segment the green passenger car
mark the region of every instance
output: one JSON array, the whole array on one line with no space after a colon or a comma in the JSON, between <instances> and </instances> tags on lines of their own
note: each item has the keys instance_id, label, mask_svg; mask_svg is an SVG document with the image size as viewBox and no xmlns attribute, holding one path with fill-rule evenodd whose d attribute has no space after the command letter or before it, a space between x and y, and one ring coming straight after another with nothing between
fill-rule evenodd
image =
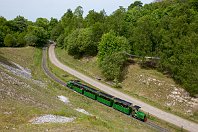
<instances>
[{"instance_id":1,"label":"green passenger car","mask_svg":"<svg viewBox=\"0 0 198 132\"><path fill-rule=\"evenodd\" d=\"M83 87L84 91L84 95L92 99L96 100L97 96L97 93L98 91L94 89L87 86L85 86Z\"/></svg>"},{"instance_id":2,"label":"green passenger car","mask_svg":"<svg viewBox=\"0 0 198 132\"><path fill-rule=\"evenodd\" d=\"M97 101L106 105L112 107L113 103L113 96L110 95L102 92L98 92Z\"/></svg>"},{"instance_id":3,"label":"green passenger car","mask_svg":"<svg viewBox=\"0 0 198 132\"><path fill-rule=\"evenodd\" d=\"M73 86L72 89L73 89L77 92L83 94L83 89L79 87L75 86Z\"/></svg>"},{"instance_id":4,"label":"green passenger car","mask_svg":"<svg viewBox=\"0 0 198 132\"><path fill-rule=\"evenodd\" d=\"M75 81L70 81L67 83L67 87L68 87L79 93L83 94L84 90L83 90L82 86Z\"/></svg>"},{"instance_id":5,"label":"green passenger car","mask_svg":"<svg viewBox=\"0 0 198 132\"><path fill-rule=\"evenodd\" d=\"M130 107L132 104L132 103L122 100L118 98L114 98L113 108L117 110L123 112L121 113L126 113L124 114L130 115L132 111L132 108Z\"/></svg>"}]
</instances>

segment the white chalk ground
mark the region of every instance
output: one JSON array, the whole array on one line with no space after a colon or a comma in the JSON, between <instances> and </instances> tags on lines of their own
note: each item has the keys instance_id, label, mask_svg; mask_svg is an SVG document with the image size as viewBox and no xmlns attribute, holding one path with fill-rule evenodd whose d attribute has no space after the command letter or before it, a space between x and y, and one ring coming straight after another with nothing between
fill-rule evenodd
<instances>
[{"instance_id":1,"label":"white chalk ground","mask_svg":"<svg viewBox=\"0 0 198 132\"><path fill-rule=\"evenodd\" d=\"M34 119L30 122L32 122L32 124L36 124L49 123L64 123L71 122L75 120L75 117L71 118L66 117L62 116L50 115L45 115L38 117Z\"/></svg>"},{"instance_id":2,"label":"white chalk ground","mask_svg":"<svg viewBox=\"0 0 198 132\"><path fill-rule=\"evenodd\" d=\"M79 108L78 108L76 109L75 110L84 114L92 116L93 115L83 109Z\"/></svg>"},{"instance_id":3,"label":"white chalk ground","mask_svg":"<svg viewBox=\"0 0 198 132\"><path fill-rule=\"evenodd\" d=\"M60 99L59 100L65 103L66 104L68 104L70 102L68 98L62 95L57 97Z\"/></svg>"},{"instance_id":4,"label":"white chalk ground","mask_svg":"<svg viewBox=\"0 0 198 132\"><path fill-rule=\"evenodd\" d=\"M41 81L32 79L31 70L27 68L25 68L16 63L12 62L9 63L13 63L17 68L7 65L1 62L0 61L0 65L4 67L6 69L7 69L8 72L11 72L17 76L27 79L31 80L36 84L42 87L44 87L47 85Z\"/></svg>"}]
</instances>

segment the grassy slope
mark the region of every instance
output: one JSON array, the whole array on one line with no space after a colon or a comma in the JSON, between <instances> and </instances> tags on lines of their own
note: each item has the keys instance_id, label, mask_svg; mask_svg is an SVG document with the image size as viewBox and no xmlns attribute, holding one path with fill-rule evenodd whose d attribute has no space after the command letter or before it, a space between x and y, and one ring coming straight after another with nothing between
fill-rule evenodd
<instances>
[{"instance_id":1,"label":"grassy slope","mask_svg":"<svg viewBox=\"0 0 198 132\"><path fill-rule=\"evenodd\" d=\"M132 96L140 99L157 107L169 112L174 113L178 115L193 121L198 122L197 109L195 108L191 108L191 109L194 114L192 115L187 113L186 110L190 109L189 105L185 105L188 103L182 102L182 103L175 99L175 100L171 98L167 98L171 93L174 89L179 87L172 79L165 76L159 72L155 70L150 70L142 69L136 64L132 65L130 65L126 68L124 72L126 73L122 82L122 88L118 89L119 90ZM56 48L56 54L60 61L86 74L95 78L98 77L102 78L102 80L105 80L101 73L100 69L97 66L97 64L96 57L92 58L83 58L79 60L72 59L74 58L70 56L65 52L65 51L59 48ZM176 105L168 106L166 105L169 103L174 101Z\"/></svg>"},{"instance_id":2,"label":"grassy slope","mask_svg":"<svg viewBox=\"0 0 198 132\"><path fill-rule=\"evenodd\" d=\"M129 118L121 113L85 97L55 83L46 76L43 72L41 68L41 49L37 49L30 47L24 48L0 48L0 61L4 61L3 62L11 65L10 60L19 64L24 67L31 69L33 78L41 81L46 84L46 87L42 87L29 80L16 76L6 70L0 66L0 83L1 87L0 106L0 130L5 131L14 131L12 130L21 131L77 131L152 131L154 130L145 125L141 123ZM50 123L38 125L33 125L28 121L39 115L43 115L44 114L54 114L61 115L69 117L78 117L75 121L71 123L59 124L50 124ZM50 65L50 68L57 73L58 71L58 75L66 81L73 78L66 73L61 71L52 65ZM66 105L57 99L57 95L63 95L69 98L70 104ZM95 116L88 116L73 110L77 108L82 108L94 115ZM67 74L68 75L63 77L63 75Z\"/></svg>"}]
</instances>

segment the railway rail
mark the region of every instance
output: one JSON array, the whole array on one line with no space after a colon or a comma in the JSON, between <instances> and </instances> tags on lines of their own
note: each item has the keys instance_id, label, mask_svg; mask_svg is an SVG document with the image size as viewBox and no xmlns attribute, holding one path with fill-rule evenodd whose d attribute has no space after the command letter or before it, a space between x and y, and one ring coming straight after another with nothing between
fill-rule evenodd
<instances>
[{"instance_id":1,"label":"railway rail","mask_svg":"<svg viewBox=\"0 0 198 132\"><path fill-rule=\"evenodd\" d=\"M61 84L61 85L66 87L66 83L65 82L61 80L57 77L51 72L49 70L47 66L47 51L48 47L43 47L42 56L42 67L46 75L56 82L60 84ZM141 123L146 124L151 127L157 130L157 131L164 132L168 132L168 130L158 125L157 125L151 121L149 120L146 121L148 122L143 122L134 118L131 117L131 116L127 116L129 117L140 122Z\"/></svg>"}]
</instances>

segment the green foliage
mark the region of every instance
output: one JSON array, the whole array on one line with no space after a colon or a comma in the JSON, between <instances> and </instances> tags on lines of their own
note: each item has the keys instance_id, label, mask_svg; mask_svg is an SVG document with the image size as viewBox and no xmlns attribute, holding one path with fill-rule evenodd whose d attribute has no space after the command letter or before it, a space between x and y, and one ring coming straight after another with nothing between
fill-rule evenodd
<instances>
[{"instance_id":1,"label":"green foliage","mask_svg":"<svg viewBox=\"0 0 198 132\"><path fill-rule=\"evenodd\" d=\"M4 42L5 46L10 47L15 45L16 44L16 40L14 36L10 34L7 34L4 40Z\"/></svg>"},{"instance_id":2,"label":"green foliage","mask_svg":"<svg viewBox=\"0 0 198 132\"><path fill-rule=\"evenodd\" d=\"M118 80L122 70L125 56L120 53L125 53L125 52L144 57L147 56L155 56L160 58L158 65L158 69L165 73L167 73L188 90L194 96L198 95L198 67L197 55L198 43L198 4L197 0L161 0L163 1L142 5L142 1L136 1L130 5L129 4L128 10L120 6L120 8L115 11L109 16L106 15L104 10L99 12L92 10L90 10L87 16L83 19L83 8L79 5L73 13L69 8L66 13L62 16L60 21L54 18L49 21L45 18L38 18L35 23L27 20L21 16L17 16L15 19L7 21L4 17L0 17L0 46L23 46L27 45L38 46L43 46L49 38L57 42L57 45L68 50L68 53L76 57L81 57L84 55L96 55L98 51L98 61L105 75L109 79L116 79Z\"/></svg>"},{"instance_id":3,"label":"green foliage","mask_svg":"<svg viewBox=\"0 0 198 132\"><path fill-rule=\"evenodd\" d=\"M1 30L0 32L0 47L4 46L4 41L5 35Z\"/></svg>"},{"instance_id":4,"label":"green foliage","mask_svg":"<svg viewBox=\"0 0 198 132\"><path fill-rule=\"evenodd\" d=\"M130 48L129 44L126 38L118 36L116 36L114 32L113 33L112 31L108 33L103 35L98 47L99 52L98 53L98 61L99 65L101 68L103 73L107 79L114 80L112 79L119 80L121 75L121 74L124 63L126 60L125 52L129 52Z\"/></svg>"},{"instance_id":5,"label":"green foliage","mask_svg":"<svg viewBox=\"0 0 198 132\"><path fill-rule=\"evenodd\" d=\"M27 21L24 17L20 16L18 16L14 19L9 21L7 21L3 24L6 24L3 26L7 26L9 29L10 30L13 32L11 33L16 32L22 32L26 30L27 28Z\"/></svg>"},{"instance_id":6,"label":"green foliage","mask_svg":"<svg viewBox=\"0 0 198 132\"><path fill-rule=\"evenodd\" d=\"M57 38L57 46L62 47L64 46L64 42L65 36L66 35L62 34Z\"/></svg>"},{"instance_id":7,"label":"green foliage","mask_svg":"<svg viewBox=\"0 0 198 132\"><path fill-rule=\"evenodd\" d=\"M113 14L108 17L107 17L105 25L106 25L106 29L108 33L111 29L112 30L117 34L121 36L125 35L126 34L127 26L125 19L126 15L126 9L122 7L120 7L120 8L113 12Z\"/></svg>"},{"instance_id":8,"label":"green foliage","mask_svg":"<svg viewBox=\"0 0 198 132\"><path fill-rule=\"evenodd\" d=\"M34 35L30 33L31 34L26 34L26 36L24 38L27 44L31 46L35 46L38 38L36 38L38 37Z\"/></svg>"},{"instance_id":9,"label":"green foliage","mask_svg":"<svg viewBox=\"0 0 198 132\"><path fill-rule=\"evenodd\" d=\"M110 32L103 35L100 44L99 42L98 51L99 49L98 57L99 61L103 61L104 57L107 55L113 54L115 52L122 52L124 53L129 51L130 50L129 46L130 47L126 38L118 36L117 37L113 31Z\"/></svg>"},{"instance_id":10,"label":"green foliage","mask_svg":"<svg viewBox=\"0 0 198 132\"><path fill-rule=\"evenodd\" d=\"M82 29L78 29L74 31L65 39L65 43L64 43L66 46L69 54L74 56L77 57L81 57L83 55L93 55L97 54L97 44L93 41L93 37L92 37L93 35L92 30L88 28L84 28Z\"/></svg>"},{"instance_id":11,"label":"green foliage","mask_svg":"<svg viewBox=\"0 0 198 132\"><path fill-rule=\"evenodd\" d=\"M48 29L49 21L45 18L37 18L35 24L36 25L39 27L43 27L46 31Z\"/></svg>"},{"instance_id":12,"label":"green foliage","mask_svg":"<svg viewBox=\"0 0 198 132\"><path fill-rule=\"evenodd\" d=\"M75 9L74 14L71 9L68 9L66 13L61 17L61 21L60 22L62 26L64 29L64 31L65 37L69 35L72 31L77 29L78 28L82 28L84 27L83 16L83 8L80 6L79 6Z\"/></svg>"},{"instance_id":13,"label":"green foliage","mask_svg":"<svg viewBox=\"0 0 198 132\"><path fill-rule=\"evenodd\" d=\"M50 38L55 41L56 41L59 36L63 33L64 29L60 23L59 23L52 29L51 33L51 37Z\"/></svg>"},{"instance_id":14,"label":"green foliage","mask_svg":"<svg viewBox=\"0 0 198 132\"><path fill-rule=\"evenodd\" d=\"M123 54L123 52L116 52L105 56L103 60L104 61L99 62L100 64L100 66L105 77L109 80L115 80L115 81L120 79L122 71L124 66L124 62L126 61L126 56L127 55Z\"/></svg>"},{"instance_id":15,"label":"green foliage","mask_svg":"<svg viewBox=\"0 0 198 132\"><path fill-rule=\"evenodd\" d=\"M58 24L58 20L55 18L51 17L50 21L48 25L48 30L50 31Z\"/></svg>"},{"instance_id":16,"label":"green foliage","mask_svg":"<svg viewBox=\"0 0 198 132\"><path fill-rule=\"evenodd\" d=\"M83 16L83 10L82 6L79 6L75 9L74 14L75 16L79 18Z\"/></svg>"},{"instance_id":17,"label":"green foliage","mask_svg":"<svg viewBox=\"0 0 198 132\"><path fill-rule=\"evenodd\" d=\"M94 24L93 25L91 28L93 35L93 40L95 43L99 43L103 34L104 34L105 30L104 28L105 28L104 24L99 22L97 22Z\"/></svg>"},{"instance_id":18,"label":"green foliage","mask_svg":"<svg viewBox=\"0 0 198 132\"><path fill-rule=\"evenodd\" d=\"M19 32L17 31L21 32L25 31L27 28L27 19L26 19L22 16L17 16L13 21L13 23L14 21L13 26L15 26L15 31L16 31Z\"/></svg>"},{"instance_id":19,"label":"green foliage","mask_svg":"<svg viewBox=\"0 0 198 132\"><path fill-rule=\"evenodd\" d=\"M26 32L21 32L23 33L18 34L16 42L16 46L19 47L17 46L22 47L26 45L26 41L25 38Z\"/></svg>"},{"instance_id":20,"label":"green foliage","mask_svg":"<svg viewBox=\"0 0 198 132\"><path fill-rule=\"evenodd\" d=\"M99 23L103 23L105 20L105 16L104 12L100 11L99 13L94 11L95 10L90 10L88 14L85 18L85 22L87 27L89 27L93 25L98 22Z\"/></svg>"},{"instance_id":21,"label":"green foliage","mask_svg":"<svg viewBox=\"0 0 198 132\"><path fill-rule=\"evenodd\" d=\"M44 46L42 45L46 44L48 36L46 29L45 31L43 27L31 26L28 27L28 32L26 37L27 43L28 41L30 45L35 46Z\"/></svg>"},{"instance_id":22,"label":"green foliage","mask_svg":"<svg viewBox=\"0 0 198 132\"><path fill-rule=\"evenodd\" d=\"M135 2L131 4L128 8L128 10L129 10L135 7L142 7L143 3L140 1L135 1Z\"/></svg>"}]
</instances>

